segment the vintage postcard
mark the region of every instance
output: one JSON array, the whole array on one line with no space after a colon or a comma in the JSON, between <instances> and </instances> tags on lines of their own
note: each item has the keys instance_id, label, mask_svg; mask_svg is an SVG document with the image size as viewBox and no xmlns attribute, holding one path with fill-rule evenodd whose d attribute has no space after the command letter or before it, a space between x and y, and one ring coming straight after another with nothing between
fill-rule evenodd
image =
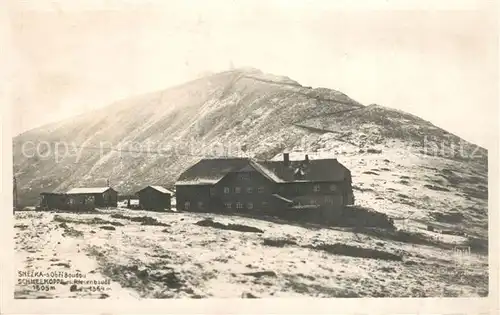
<instances>
[{"instance_id":1,"label":"vintage postcard","mask_svg":"<svg viewBox=\"0 0 500 315\"><path fill-rule=\"evenodd\" d=\"M4 7L8 58L3 126L3 229L2 307L5 313L173 312L182 313L332 313L459 313L488 314L498 308L498 204L498 23L496 1L227 1L86 1L27 0L10 2Z\"/></svg>"}]
</instances>

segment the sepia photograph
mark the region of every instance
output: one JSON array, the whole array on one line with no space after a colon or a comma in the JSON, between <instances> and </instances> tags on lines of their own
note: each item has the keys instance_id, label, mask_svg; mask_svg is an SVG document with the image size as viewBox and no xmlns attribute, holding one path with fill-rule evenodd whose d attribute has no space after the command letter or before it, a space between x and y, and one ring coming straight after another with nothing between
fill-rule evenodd
<instances>
[{"instance_id":1,"label":"sepia photograph","mask_svg":"<svg viewBox=\"0 0 500 315\"><path fill-rule=\"evenodd\" d=\"M4 215L12 216L13 285L6 294L17 300L59 299L135 301L145 299L207 299L360 298L486 298L492 296L491 263L489 248L492 212L498 212L489 201L498 160L498 35L496 1L441 1L405 7L391 1L368 1L350 5L339 1L213 1L72 1L26 0L9 3L7 13L13 57L10 95L9 156L3 158L11 172L12 192Z\"/></svg>"}]
</instances>

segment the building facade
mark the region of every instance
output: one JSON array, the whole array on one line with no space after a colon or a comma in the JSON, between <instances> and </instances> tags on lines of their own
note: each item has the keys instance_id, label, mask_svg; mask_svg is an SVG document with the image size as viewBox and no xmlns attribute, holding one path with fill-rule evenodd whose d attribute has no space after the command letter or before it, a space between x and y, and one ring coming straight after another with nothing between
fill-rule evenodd
<instances>
[{"instance_id":1,"label":"building facade","mask_svg":"<svg viewBox=\"0 0 500 315\"><path fill-rule=\"evenodd\" d=\"M43 210L59 210L82 211L90 211L95 209L94 197L86 195L69 195L65 193L51 193L43 192L40 196L40 201L39 208Z\"/></svg>"},{"instance_id":2,"label":"building facade","mask_svg":"<svg viewBox=\"0 0 500 315\"><path fill-rule=\"evenodd\" d=\"M68 209L69 205L69 199L67 195L60 193L42 192L40 195L40 200L39 207L44 210L48 210L57 209L63 210Z\"/></svg>"},{"instance_id":3,"label":"building facade","mask_svg":"<svg viewBox=\"0 0 500 315\"><path fill-rule=\"evenodd\" d=\"M84 205L88 203L93 203L97 207L117 207L118 197L117 191L110 187L90 187L86 188L73 188L65 193L70 197L70 202L79 204Z\"/></svg>"},{"instance_id":4,"label":"building facade","mask_svg":"<svg viewBox=\"0 0 500 315\"><path fill-rule=\"evenodd\" d=\"M203 159L181 174L176 184L176 197L177 209L186 211L217 212L259 212L269 214L275 214L298 207L322 208L332 212L354 202L350 171L335 159L309 160L307 154L303 161L290 161L288 154L284 154L283 161L258 161L246 158L220 159Z\"/></svg>"}]
</instances>

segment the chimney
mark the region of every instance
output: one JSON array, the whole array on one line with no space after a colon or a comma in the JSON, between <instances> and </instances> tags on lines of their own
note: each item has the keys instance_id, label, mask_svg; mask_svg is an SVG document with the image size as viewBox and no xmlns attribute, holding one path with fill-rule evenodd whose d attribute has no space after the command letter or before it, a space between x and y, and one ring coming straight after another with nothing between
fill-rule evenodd
<instances>
[{"instance_id":1,"label":"chimney","mask_svg":"<svg viewBox=\"0 0 500 315\"><path fill-rule=\"evenodd\" d=\"M305 160L304 160L307 164L309 162L309 158L307 154L305 156Z\"/></svg>"},{"instance_id":2,"label":"chimney","mask_svg":"<svg viewBox=\"0 0 500 315\"><path fill-rule=\"evenodd\" d=\"M290 165L289 154L290 153L283 153L283 163L285 166L289 166Z\"/></svg>"}]
</instances>

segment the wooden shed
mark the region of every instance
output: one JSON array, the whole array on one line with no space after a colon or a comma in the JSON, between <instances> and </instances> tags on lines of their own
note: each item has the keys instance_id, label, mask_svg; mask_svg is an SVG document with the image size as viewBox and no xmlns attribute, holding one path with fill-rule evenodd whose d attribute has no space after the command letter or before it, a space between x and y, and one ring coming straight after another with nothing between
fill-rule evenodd
<instances>
[{"instance_id":1,"label":"wooden shed","mask_svg":"<svg viewBox=\"0 0 500 315\"><path fill-rule=\"evenodd\" d=\"M70 197L73 202L80 202L84 203L92 201L96 207L117 207L118 193L113 188L109 187L89 187L85 188L74 188L65 193Z\"/></svg>"},{"instance_id":2,"label":"wooden shed","mask_svg":"<svg viewBox=\"0 0 500 315\"><path fill-rule=\"evenodd\" d=\"M93 196L81 195L69 195L64 193L42 192L40 195L40 203L39 208L43 210L58 210L81 211L90 211L95 209L94 198Z\"/></svg>"},{"instance_id":3,"label":"wooden shed","mask_svg":"<svg viewBox=\"0 0 500 315\"><path fill-rule=\"evenodd\" d=\"M42 192L40 195L40 208L44 210L58 209L63 210L68 208L69 204L67 195L60 193L46 192Z\"/></svg>"},{"instance_id":4,"label":"wooden shed","mask_svg":"<svg viewBox=\"0 0 500 315\"><path fill-rule=\"evenodd\" d=\"M139 202L140 208L147 210L171 210L171 199L173 195L173 192L161 186L154 186L150 185L142 189L137 192L137 196L139 197Z\"/></svg>"}]
</instances>

